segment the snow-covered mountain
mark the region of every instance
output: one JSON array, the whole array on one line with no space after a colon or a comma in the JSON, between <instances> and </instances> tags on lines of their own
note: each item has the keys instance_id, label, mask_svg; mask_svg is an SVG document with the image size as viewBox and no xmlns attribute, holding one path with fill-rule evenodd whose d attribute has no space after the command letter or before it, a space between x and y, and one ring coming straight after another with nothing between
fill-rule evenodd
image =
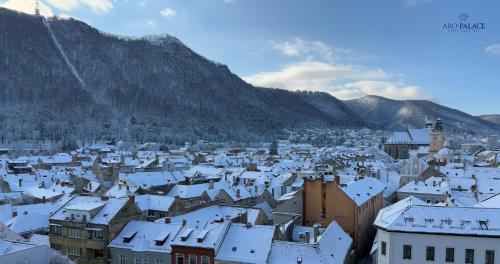
<instances>
[{"instance_id":1,"label":"snow-covered mountain","mask_svg":"<svg viewBox=\"0 0 500 264\"><path fill-rule=\"evenodd\" d=\"M201 137L208 139L229 139L248 140L272 136L283 128L322 127L359 125L360 121L351 114L340 101L326 94L299 93L275 89L256 88L246 83L230 71L227 66L209 60L197 54L173 37L163 36L136 38L125 38L103 33L82 22L70 19L51 19L44 25L41 18L0 8L0 70L2 119L17 131L3 131L4 137L40 138L59 139L71 136L84 136L93 137L113 135L123 138L129 136L140 141L151 140L170 140Z\"/></svg>"},{"instance_id":2,"label":"snow-covered mountain","mask_svg":"<svg viewBox=\"0 0 500 264\"><path fill-rule=\"evenodd\" d=\"M203 138L210 140L240 140L249 141L273 137L284 128L327 127L358 127L372 124L373 119L378 124L388 124L390 129L409 125L421 126L421 115L439 106L429 102L419 102L420 107L409 107L413 103L403 103L384 99L370 113L370 104L361 103L365 100L344 102L326 93L296 92L251 86L230 71L227 66L209 60L197 54L174 37L168 35L139 38L120 37L101 32L80 21L69 19L50 19L44 24L41 18L0 8L0 122L0 144L9 139L52 139L59 140L82 139L96 139L114 137L139 141L183 142L187 139ZM488 127L489 123L455 110L452 115L442 117L469 124L476 122L479 128ZM399 112L398 118L390 115Z\"/></svg>"},{"instance_id":3,"label":"snow-covered mountain","mask_svg":"<svg viewBox=\"0 0 500 264\"><path fill-rule=\"evenodd\" d=\"M494 123L500 125L500 114L494 114L490 115L482 115L478 117L489 122Z\"/></svg>"},{"instance_id":4,"label":"snow-covered mountain","mask_svg":"<svg viewBox=\"0 0 500 264\"><path fill-rule=\"evenodd\" d=\"M448 130L463 131L473 131L478 132L496 130L500 129L497 125L474 116L465 113L458 110L449 108L430 101L422 100L394 100L378 96L366 96L359 99L344 101L354 112L378 125L389 129L418 128L422 127L427 117L434 118L438 117L442 118Z\"/></svg>"}]
</instances>

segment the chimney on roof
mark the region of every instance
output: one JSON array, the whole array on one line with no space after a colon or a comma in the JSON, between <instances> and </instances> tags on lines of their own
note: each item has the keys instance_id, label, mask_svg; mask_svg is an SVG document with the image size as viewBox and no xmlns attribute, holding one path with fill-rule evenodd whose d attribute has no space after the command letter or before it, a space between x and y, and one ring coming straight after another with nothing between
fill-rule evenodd
<instances>
[{"instance_id":1,"label":"chimney on roof","mask_svg":"<svg viewBox=\"0 0 500 264\"><path fill-rule=\"evenodd\" d=\"M170 224L171 222L171 218L169 217L165 217L165 222L166 224Z\"/></svg>"},{"instance_id":2,"label":"chimney on roof","mask_svg":"<svg viewBox=\"0 0 500 264\"><path fill-rule=\"evenodd\" d=\"M182 221L182 226L185 227L187 225L187 221L188 220L184 219Z\"/></svg>"},{"instance_id":3,"label":"chimney on roof","mask_svg":"<svg viewBox=\"0 0 500 264\"><path fill-rule=\"evenodd\" d=\"M305 238L304 242L306 243L310 243L310 232L305 232Z\"/></svg>"},{"instance_id":4,"label":"chimney on roof","mask_svg":"<svg viewBox=\"0 0 500 264\"><path fill-rule=\"evenodd\" d=\"M237 188L236 190L236 194L239 199L240 196L240 188Z\"/></svg>"},{"instance_id":5,"label":"chimney on roof","mask_svg":"<svg viewBox=\"0 0 500 264\"><path fill-rule=\"evenodd\" d=\"M12 210L12 217L16 217L17 215L17 211L16 210Z\"/></svg>"},{"instance_id":6,"label":"chimney on roof","mask_svg":"<svg viewBox=\"0 0 500 264\"><path fill-rule=\"evenodd\" d=\"M339 187L340 185L340 176L339 175L335 175L335 182Z\"/></svg>"},{"instance_id":7,"label":"chimney on roof","mask_svg":"<svg viewBox=\"0 0 500 264\"><path fill-rule=\"evenodd\" d=\"M272 195L274 198L275 194L275 189L273 186L272 191Z\"/></svg>"},{"instance_id":8,"label":"chimney on roof","mask_svg":"<svg viewBox=\"0 0 500 264\"><path fill-rule=\"evenodd\" d=\"M101 201L105 201L109 200L109 197L107 196L103 196L105 195L101 196Z\"/></svg>"},{"instance_id":9,"label":"chimney on roof","mask_svg":"<svg viewBox=\"0 0 500 264\"><path fill-rule=\"evenodd\" d=\"M126 190L129 191L130 191L130 188L127 184L126 186Z\"/></svg>"},{"instance_id":10,"label":"chimney on roof","mask_svg":"<svg viewBox=\"0 0 500 264\"><path fill-rule=\"evenodd\" d=\"M22 187L22 181L21 177L18 181L19 188L20 187Z\"/></svg>"},{"instance_id":11,"label":"chimney on roof","mask_svg":"<svg viewBox=\"0 0 500 264\"><path fill-rule=\"evenodd\" d=\"M129 195L129 199L132 204L135 204L135 195L131 195L130 197Z\"/></svg>"},{"instance_id":12,"label":"chimney on roof","mask_svg":"<svg viewBox=\"0 0 500 264\"><path fill-rule=\"evenodd\" d=\"M118 189L121 190L121 184L119 182L118 187Z\"/></svg>"},{"instance_id":13,"label":"chimney on roof","mask_svg":"<svg viewBox=\"0 0 500 264\"><path fill-rule=\"evenodd\" d=\"M214 180L209 180L208 190L209 189L214 189Z\"/></svg>"},{"instance_id":14,"label":"chimney on roof","mask_svg":"<svg viewBox=\"0 0 500 264\"><path fill-rule=\"evenodd\" d=\"M44 195L42 198L42 203L46 203L46 198Z\"/></svg>"},{"instance_id":15,"label":"chimney on roof","mask_svg":"<svg viewBox=\"0 0 500 264\"><path fill-rule=\"evenodd\" d=\"M318 242L319 232L320 227L321 229L321 224L317 223L315 225L314 223L313 230L314 234L313 239L314 239L313 243L317 243Z\"/></svg>"}]
</instances>

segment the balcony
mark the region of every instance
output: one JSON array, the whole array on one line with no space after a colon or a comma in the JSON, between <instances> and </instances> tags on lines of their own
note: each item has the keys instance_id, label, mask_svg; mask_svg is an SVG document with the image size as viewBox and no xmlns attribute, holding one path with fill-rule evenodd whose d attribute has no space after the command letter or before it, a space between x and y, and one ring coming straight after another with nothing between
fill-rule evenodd
<instances>
[{"instance_id":1,"label":"balcony","mask_svg":"<svg viewBox=\"0 0 500 264\"><path fill-rule=\"evenodd\" d=\"M93 239L88 239L87 242L87 248L90 249L96 249L101 250L106 248L107 246L107 244L105 240Z\"/></svg>"}]
</instances>

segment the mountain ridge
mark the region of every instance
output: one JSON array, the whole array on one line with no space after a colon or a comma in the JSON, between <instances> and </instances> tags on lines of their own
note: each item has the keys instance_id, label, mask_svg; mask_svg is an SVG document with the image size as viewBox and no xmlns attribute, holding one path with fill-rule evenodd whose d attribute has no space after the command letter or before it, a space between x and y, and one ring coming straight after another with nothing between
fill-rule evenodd
<instances>
[{"instance_id":1,"label":"mountain ridge","mask_svg":"<svg viewBox=\"0 0 500 264\"><path fill-rule=\"evenodd\" d=\"M0 27L4 39L0 44L0 79L4 84L0 89L0 119L14 129L0 128L0 144L5 140L38 140L42 139L59 140L94 139L115 137L138 142L152 141L177 142L193 139L250 141L276 138L284 129L380 127L389 122L373 122L358 105L340 100L327 93L317 92L295 92L279 89L255 87L245 82L225 65L210 60L192 50L175 37L168 35L131 38L105 33L78 20L51 18L46 20L50 31L42 24L42 18L0 8ZM83 87L65 63L65 55L71 63L87 87ZM388 128L394 129L407 127L404 119ZM51 39L50 29L61 47L60 51ZM416 125L423 120L414 119L410 125ZM384 112L383 106L370 110ZM482 120L481 126L488 127L489 122ZM469 119L477 118L460 112Z\"/></svg>"}]
</instances>

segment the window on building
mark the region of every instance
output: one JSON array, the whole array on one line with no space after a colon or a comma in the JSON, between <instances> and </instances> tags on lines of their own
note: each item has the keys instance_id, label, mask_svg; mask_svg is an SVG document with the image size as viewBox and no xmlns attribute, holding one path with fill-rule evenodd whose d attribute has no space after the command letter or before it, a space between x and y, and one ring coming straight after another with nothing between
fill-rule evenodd
<instances>
[{"instance_id":1,"label":"window on building","mask_svg":"<svg viewBox=\"0 0 500 264\"><path fill-rule=\"evenodd\" d=\"M94 257L103 257L104 255L104 251L101 249L97 249L95 250L94 251Z\"/></svg>"},{"instance_id":2,"label":"window on building","mask_svg":"<svg viewBox=\"0 0 500 264\"><path fill-rule=\"evenodd\" d=\"M403 248L403 259L411 259L411 254L412 246L410 245L404 245Z\"/></svg>"},{"instance_id":3,"label":"window on building","mask_svg":"<svg viewBox=\"0 0 500 264\"><path fill-rule=\"evenodd\" d=\"M427 248L426 246L426 260L429 261L434 261L435 255L435 247L428 246Z\"/></svg>"},{"instance_id":4,"label":"window on building","mask_svg":"<svg viewBox=\"0 0 500 264\"><path fill-rule=\"evenodd\" d=\"M386 243L387 242L383 241L381 243L381 254L385 256L386 254Z\"/></svg>"},{"instance_id":5,"label":"window on building","mask_svg":"<svg viewBox=\"0 0 500 264\"><path fill-rule=\"evenodd\" d=\"M494 264L494 250L486 250L485 255L485 263L488 264Z\"/></svg>"},{"instance_id":6,"label":"window on building","mask_svg":"<svg viewBox=\"0 0 500 264\"><path fill-rule=\"evenodd\" d=\"M93 238L102 239L103 239L103 234L101 230L94 230L93 233Z\"/></svg>"},{"instance_id":7,"label":"window on building","mask_svg":"<svg viewBox=\"0 0 500 264\"><path fill-rule=\"evenodd\" d=\"M80 231L79 229L69 228L68 231L68 236L71 237L79 238L81 237L80 235Z\"/></svg>"},{"instance_id":8,"label":"window on building","mask_svg":"<svg viewBox=\"0 0 500 264\"><path fill-rule=\"evenodd\" d=\"M201 261L202 261L201 264L210 264L210 257L208 256L202 256Z\"/></svg>"},{"instance_id":9,"label":"window on building","mask_svg":"<svg viewBox=\"0 0 500 264\"><path fill-rule=\"evenodd\" d=\"M87 216L84 214L82 217L82 221L85 222L87 222Z\"/></svg>"},{"instance_id":10,"label":"window on building","mask_svg":"<svg viewBox=\"0 0 500 264\"><path fill-rule=\"evenodd\" d=\"M448 262L453 263L454 261L454 248L446 248L446 256L445 261Z\"/></svg>"},{"instance_id":11,"label":"window on building","mask_svg":"<svg viewBox=\"0 0 500 264\"><path fill-rule=\"evenodd\" d=\"M127 259L125 255L120 255L119 259L119 263L121 264L125 264L127 263Z\"/></svg>"},{"instance_id":12,"label":"window on building","mask_svg":"<svg viewBox=\"0 0 500 264\"><path fill-rule=\"evenodd\" d=\"M189 256L189 264L197 264L197 255L191 254Z\"/></svg>"},{"instance_id":13,"label":"window on building","mask_svg":"<svg viewBox=\"0 0 500 264\"><path fill-rule=\"evenodd\" d=\"M184 264L184 254L178 253L176 255L176 264Z\"/></svg>"},{"instance_id":14,"label":"window on building","mask_svg":"<svg viewBox=\"0 0 500 264\"><path fill-rule=\"evenodd\" d=\"M148 264L149 260L150 259L146 258L136 257L135 260L135 264Z\"/></svg>"},{"instance_id":15,"label":"window on building","mask_svg":"<svg viewBox=\"0 0 500 264\"><path fill-rule=\"evenodd\" d=\"M81 256L82 250L81 248L76 247L68 246L68 255L77 256Z\"/></svg>"},{"instance_id":16,"label":"window on building","mask_svg":"<svg viewBox=\"0 0 500 264\"><path fill-rule=\"evenodd\" d=\"M148 216L155 216L155 212L150 210L148 210Z\"/></svg>"},{"instance_id":17,"label":"window on building","mask_svg":"<svg viewBox=\"0 0 500 264\"><path fill-rule=\"evenodd\" d=\"M156 259L156 262L154 263L159 264L167 264L167 260L165 259Z\"/></svg>"},{"instance_id":18,"label":"window on building","mask_svg":"<svg viewBox=\"0 0 500 264\"><path fill-rule=\"evenodd\" d=\"M465 263L467 264L471 264L474 263L474 249L466 249L465 259Z\"/></svg>"},{"instance_id":19,"label":"window on building","mask_svg":"<svg viewBox=\"0 0 500 264\"><path fill-rule=\"evenodd\" d=\"M62 235L62 226L56 225L52 225L50 226L51 232L52 234L61 235Z\"/></svg>"}]
</instances>

